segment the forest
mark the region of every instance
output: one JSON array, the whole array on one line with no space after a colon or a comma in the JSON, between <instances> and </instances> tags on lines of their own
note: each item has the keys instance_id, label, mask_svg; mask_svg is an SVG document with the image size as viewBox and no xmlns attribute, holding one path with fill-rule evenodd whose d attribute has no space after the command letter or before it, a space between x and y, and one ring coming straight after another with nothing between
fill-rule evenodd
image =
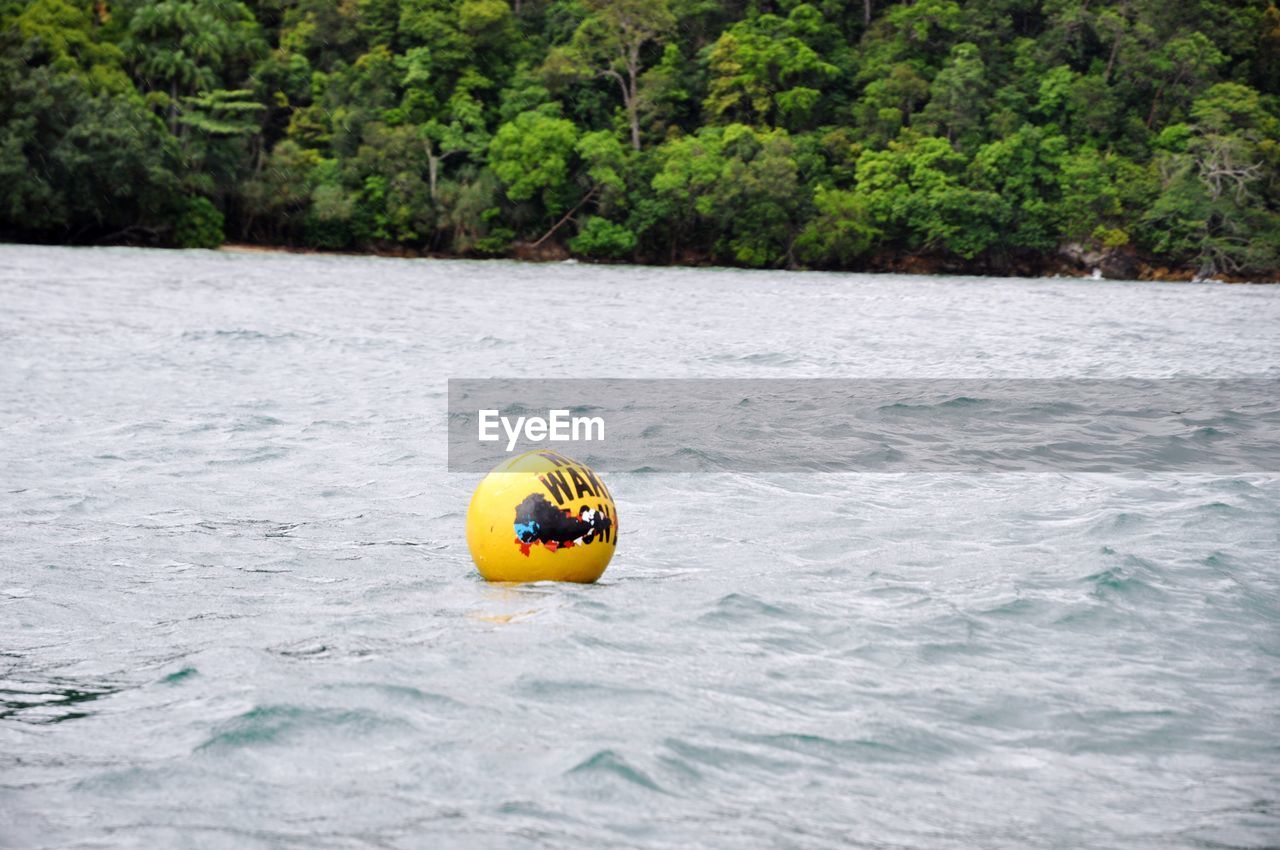
<instances>
[{"instance_id":1,"label":"forest","mask_svg":"<svg viewBox=\"0 0 1280 850\"><path fill-rule=\"evenodd\" d=\"M48 243L214 247L226 242L335 251L754 267L1032 274L1101 271L1109 277L1276 279L1280 272L1280 12L1273 3L1239 0L290 0L0 0L0 239Z\"/></svg>"}]
</instances>

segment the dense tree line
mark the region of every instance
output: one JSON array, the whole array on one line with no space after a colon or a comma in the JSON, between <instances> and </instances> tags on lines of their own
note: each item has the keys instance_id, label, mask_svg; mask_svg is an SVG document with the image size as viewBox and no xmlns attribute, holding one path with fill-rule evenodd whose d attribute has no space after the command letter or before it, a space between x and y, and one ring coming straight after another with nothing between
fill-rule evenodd
<instances>
[{"instance_id":1,"label":"dense tree line","mask_svg":"<svg viewBox=\"0 0 1280 850\"><path fill-rule=\"evenodd\" d=\"M1082 263L1122 255L1193 272L1270 276L1280 268L1280 10L1265 0L304 0L0 0L0 232L9 239L212 246L225 239L326 249L553 256L656 262L715 262L757 267L878 268L919 261L940 269L1043 270L1067 255Z\"/></svg>"}]
</instances>

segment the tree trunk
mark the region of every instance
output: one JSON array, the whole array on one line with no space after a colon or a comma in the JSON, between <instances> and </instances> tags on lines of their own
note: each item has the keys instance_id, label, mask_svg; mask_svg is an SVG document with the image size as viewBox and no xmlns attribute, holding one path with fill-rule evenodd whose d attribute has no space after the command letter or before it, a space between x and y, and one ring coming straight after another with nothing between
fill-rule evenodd
<instances>
[{"instance_id":1,"label":"tree trunk","mask_svg":"<svg viewBox=\"0 0 1280 850\"><path fill-rule=\"evenodd\" d=\"M178 95L177 82L176 79L171 82L171 99L168 112L170 133L175 136L178 136L178 124L177 120L178 108L177 101Z\"/></svg>"},{"instance_id":2,"label":"tree trunk","mask_svg":"<svg viewBox=\"0 0 1280 850\"><path fill-rule=\"evenodd\" d=\"M639 43L633 43L630 47L628 57L628 66L629 88L623 92L630 125L632 146L635 151L641 150L638 109Z\"/></svg>"},{"instance_id":3,"label":"tree trunk","mask_svg":"<svg viewBox=\"0 0 1280 850\"><path fill-rule=\"evenodd\" d=\"M1122 42L1123 32L1118 32L1110 54L1103 81L1109 83L1118 57L1118 53Z\"/></svg>"},{"instance_id":4,"label":"tree trunk","mask_svg":"<svg viewBox=\"0 0 1280 850\"><path fill-rule=\"evenodd\" d=\"M539 246L555 233L564 224L589 200L596 194L598 187L592 187L575 206L568 211L564 216L535 242L530 246L534 248Z\"/></svg>"},{"instance_id":5,"label":"tree trunk","mask_svg":"<svg viewBox=\"0 0 1280 850\"><path fill-rule=\"evenodd\" d=\"M444 161L458 151L450 151L437 154L434 150L432 142L429 138L425 140L424 146L428 161L428 177L430 198L435 203L438 199L438 182L440 167Z\"/></svg>"},{"instance_id":6,"label":"tree trunk","mask_svg":"<svg viewBox=\"0 0 1280 850\"><path fill-rule=\"evenodd\" d=\"M872 16L872 4L873 0L864 0L863 4L864 8L864 28L869 28Z\"/></svg>"},{"instance_id":7,"label":"tree trunk","mask_svg":"<svg viewBox=\"0 0 1280 850\"><path fill-rule=\"evenodd\" d=\"M626 105L630 126L632 147L636 151L640 151L641 147L638 116L636 98L634 92L627 99Z\"/></svg>"},{"instance_id":8,"label":"tree trunk","mask_svg":"<svg viewBox=\"0 0 1280 850\"><path fill-rule=\"evenodd\" d=\"M1115 40L1112 47L1104 76L1104 82L1110 83L1111 77L1118 59L1118 55L1124 36L1124 27L1123 26L1115 31ZM1119 10L1123 15L1126 21L1130 10L1128 1L1120 3ZM1087 3L1085 7L1087 10Z\"/></svg>"},{"instance_id":9,"label":"tree trunk","mask_svg":"<svg viewBox=\"0 0 1280 850\"><path fill-rule=\"evenodd\" d=\"M1181 83L1187 71L1187 67L1180 67L1178 73L1172 81L1167 84L1163 84L1157 89L1147 121L1146 126L1149 129L1153 128L1161 101L1166 89L1175 88Z\"/></svg>"}]
</instances>

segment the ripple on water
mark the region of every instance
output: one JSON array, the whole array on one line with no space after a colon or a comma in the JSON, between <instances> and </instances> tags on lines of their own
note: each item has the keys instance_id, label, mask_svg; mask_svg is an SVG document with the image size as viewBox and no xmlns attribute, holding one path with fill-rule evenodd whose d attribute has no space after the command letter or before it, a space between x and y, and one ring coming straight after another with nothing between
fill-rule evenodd
<instances>
[{"instance_id":1,"label":"ripple on water","mask_svg":"<svg viewBox=\"0 0 1280 850\"><path fill-rule=\"evenodd\" d=\"M337 692L349 692L357 694L370 694L393 703L422 705L464 712L478 711L478 706L472 705L448 695L436 692L423 690L409 685L374 682L359 683L353 682L340 682L325 686L325 690Z\"/></svg>"},{"instance_id":2,"label":"ripple on water","mask_svg":"<svg viewBox=\"0 0 1280 850\"><path fill-rule=\"evenodd\" d=\"M792 733L778 733L765 735L737 735L739 740L793 753L852 770L860 763L867 763L911 761L918 757L918 751L904 749L886 741L864 738L833 738L814 734ZM934 747L934 753L945 752L945 748Z\"/></svg>"},{"instance_id":3,"label":"ripple on water","mask_svg":"<svg viewBox=\"0 0 1280 850\"><path fill-rule=\"evenodd\" d=\"M1123 601L1132 603L1157 601L1165 596L1164 592L1153 584L1151 580L1152 571L1149 564L1141 559L1127 555L1122 565L1105 569L1085 577L1082 581L1091 587L1091 596L1106 601Z\"/></svg>"},{"instance_id":4,"label":"ripple on water","mask_svg":"<svg viewBox=\"0 0 1280 850\"><path fill-rule=\"evenodd\" d=\"M574 680L553 680L534 677L520 679L515 689L517 693L544 701L572 703L620 700L624 701L642 698L664 700L671 699L670 695L662 690L598 681Z\"/></svg>"},{"instance_id":5,"label":"ripple on water","mask_svg":"<svg viewBox=\"0 0 1280 850\"><path fill-rule=\"evenodd\" d=\"M621 786L659 793L667 793L647 773L634 766L619 753L612 749L603 749L594 753L568 770L565 775L572 780L574 785L591 796L607 796Z\"/></svg>"},{"instance_id":6,"label":"ripple on water","mask_svg":"<svg viewBox=\"0 0 1280 850\"><path fill-rule=\"evenodd\" d=\"M184 331L181 336L183 340L199 342L210 341L253 342L279 342L305 339L303 334L294 332L285 332L271 333L249 329L215 329L215 330Z\"/></svg>"},{"instance_id":7,"label":"ripple on water","mask_svg":"<svg viewBox=\"0 0 1280 850\"><path fill-rule=\"evenodd\" d=\"M123 691L122 686L102 683L85 683L62 680L39 682L0 680L0 721L10 720L39 725L57 724L91 716L95 709L93 703Z\"/></svg>"},{"instance_id":8,"label":"ripple on water","mask_svg":"<svg viewBox=\"0 0 1280 850\"><path fill-rule=\"evenodd\" d=\"M700 620L710 623L741 623L763 618L781 620L790 620L794 618L794 612L784 607L766 602L755 596L742 592L734 592L721 597L713 606L711 610L701 615Z\"/></svg>"},{"instance_id":9,"label":"ripple on water","mask_svg":"<svg viewBox=\"0 0 1280 850\"><path fill-rule=\"evenodd\" d=\"M725 774L736 779L750 775L778 776L793 771L797 766L796 759L783 757L777 751L757 746L748 746L713 743L698 743L678 738L668 738L663 741L664 746L678 760L682 761L690 771L708 774Z\"/></svg>"},{"instance_id":10,"label":"ripple on water","mask_svg":"<svg viewBox=\"0 0 1280 850\"><path fill-rule=\"evenodd\" d=\"M191 666L187 666L165 676L161 680L162 684L171 685L178 684L197 676L198 672L197 668Z\"/></svg>"},{"instance_id":11,"label":"ripple on water","mask_svg":"<svg viewBox=\"0 0 1280 850\"><path fill-rule=\"evenodd\" d=\"M287 744L300 735L318 734L322 736L333 735L342 737L371 735L390 728L403 727L406 721L369 710L320 708L283 704L256 707L219 725L211 736L195 748L199 752L219 752L237 750L251 750L268 746Z\"/></svg>"}]
</instances>

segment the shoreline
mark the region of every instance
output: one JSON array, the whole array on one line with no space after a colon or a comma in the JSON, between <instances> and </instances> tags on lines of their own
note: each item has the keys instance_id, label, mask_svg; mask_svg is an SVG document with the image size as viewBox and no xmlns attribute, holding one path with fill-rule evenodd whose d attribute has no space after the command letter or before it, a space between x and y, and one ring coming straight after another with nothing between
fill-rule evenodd
<instances>
[{"instance_id":1,"label":"shoreline","mask_svg":"<svg viewBox=\"0 0 1280 850\"><path fill-rule=\"evenodd\" d=\"M781 271L858 274L892 274L918 276L1016 277L1034 279L1068 279L1178 283L1196 283L1209 282L1246 285L1280 285L1280 277L1270 280L1218 274L1199 279L1192 270L1171 268L1144 261L1131 254L1127 269L1137 269L1134 275L1109 275L1100 268L1089 268L1069 263L1065 258L1055 257L1056 262L1045 262L1042 271L1026 268L997 271L983 264L961 264L926 256L909 256L898 258L896 262L870 263L867 267L855 269L793 268L770 269L728 265L690 258L691 262L675 263L615 262L576 258L559 246L543 251L522 251L518 245L509 254L488 256L405 250L381 250L345 251L297 246L228 242L212 250L248 254L290 254L357 257L366 256L394 259L503 260L541 264L566 262L606 266L632 266L650 268L727 268L757 271Z\"/></svg>"},{"instance_id":2,"label":"shoreline","mask_svg":"<svg viewBox=\"0 0 1280 850\"><path fill-rule=\"evenodd\" d=\"M614 262L573 257L561 246L543 246L536 250L517 244L512 251L499 255L460 254L398 249L340 250L243 242L226 242L210 250L236 254L286 254L355 257L375 257L387 259L498 260L543 264L566 262L604 266L631 266L649 268L718 268L754 271L778 271L856 274L892 274L910 276L950 276L1039 279L1063 279L1177 283L1200 283L1209 282L1238 285L1280 285L1280 275L1270 280L1221 274L1199 279L1193 271L1158 264L1127 251L1119 270L1073 263L1064 255L1042 258L1040 263L1026 262L1011 268L999 269L984 263L968 263L928 255L872 256L864 266L856 268L758 268L717 263L703 257L686 255L683 262ZM58 247L130 247L161 250L183 250L167 246L127 243L93 245L49 242L1 241L0 244Z\"/></svg>"}]
</instances>

